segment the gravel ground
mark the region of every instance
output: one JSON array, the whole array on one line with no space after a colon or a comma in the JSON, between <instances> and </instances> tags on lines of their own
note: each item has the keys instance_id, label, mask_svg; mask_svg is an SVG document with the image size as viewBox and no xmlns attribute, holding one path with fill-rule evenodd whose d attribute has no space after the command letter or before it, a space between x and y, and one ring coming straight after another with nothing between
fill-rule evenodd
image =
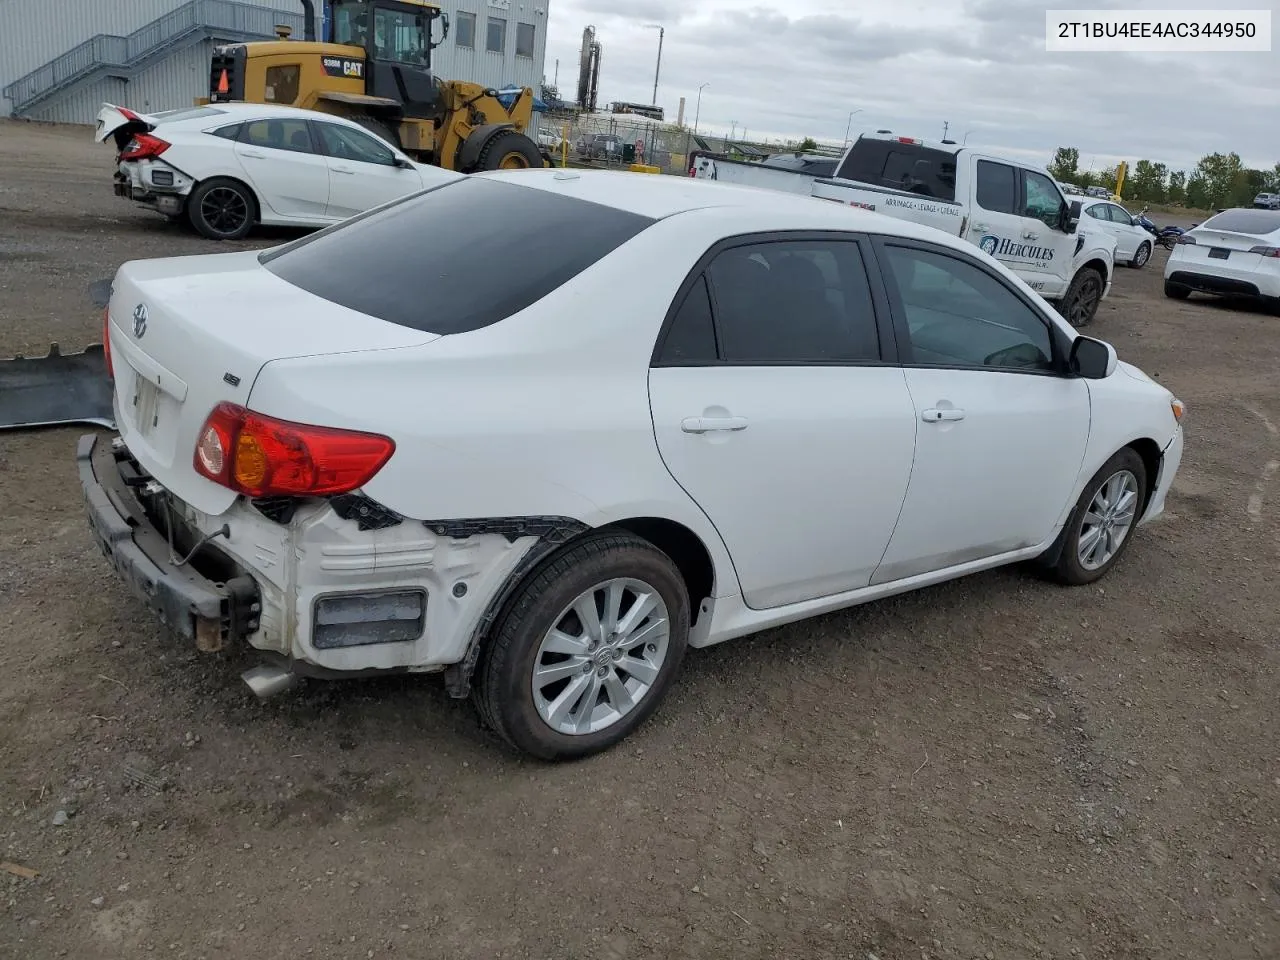
<instances>
[{"instance_id":1,"label":"gravel ground","mask_svg":"<svg viewBox=\"0 0 1280 960\"><path fill-rule=\"evenodd\" d=\"M0 435L0 956L19 958L415 957L486 958L798 957L901 958L1222 958L1280 956L1280 753L1275 744L1280 608L1276 600L1280 442L1280 333L1264 313L1161 297L1162 251L1145 271L1122 270L1093 330L1189 402L1188 449L1165 519L1143 530L1122 565L1094 588L1058 589L1015 569L994 572L695 653L661 714L621 748L583 764L547 767L511 757L434 678L307 686L284 698L258 703L238 679L244 656L203 657L161 635L108 570L86 533L73 457L78 428ZM110 155L83 130L0 125L0 355L43 353L52 339L69 352L97 339L101 314L87 302L86 286L129 258L224 250L110 195Z\"/></svg>"}]
</instances>

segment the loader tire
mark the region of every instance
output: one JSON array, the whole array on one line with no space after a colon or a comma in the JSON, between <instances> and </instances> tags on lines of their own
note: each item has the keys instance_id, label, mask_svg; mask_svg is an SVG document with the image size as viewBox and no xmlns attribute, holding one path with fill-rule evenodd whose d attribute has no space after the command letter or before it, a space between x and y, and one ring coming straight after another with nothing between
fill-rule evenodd
<instances>
[{"instance_id":1,"label":"loader tire","mask_svg":"<svg viewBox=\"0 0 1280 960\"><path fill-rule=\"evenodd\" d=\"M369 115L361 114L353 115L350 119L371 133L387 142L398 149L403 149L396 129L384 121Z\"/></svg>"},{"instance_id":2,"label":"loader tire","mask_svg":"<svg viewBox=\"0 0 1280 960\"><path fill-rule=\"evenodd\" d=\"M533 140L513 130L505 130L494 135L482 149L475 167L477 171L526 169L544 167L544 161L540 150Z\"/></svg>"}]
</instances>

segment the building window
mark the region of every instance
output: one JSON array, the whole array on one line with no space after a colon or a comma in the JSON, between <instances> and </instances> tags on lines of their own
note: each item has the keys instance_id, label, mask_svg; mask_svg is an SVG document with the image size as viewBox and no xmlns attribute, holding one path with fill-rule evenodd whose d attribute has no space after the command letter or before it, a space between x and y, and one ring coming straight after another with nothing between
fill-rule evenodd
<instances>
[{"instance_id":1,"label":"building window","mask_svg":"<svg viewBox=\"0 0 1280 960\"><path fill-rule=\"evenodd\" d=\"M499 18L489 17L487 24L487 37L486 48L487 52L504 53L507 21Z\"/></svg>"},{"instance_id":2,"label":"building window","mask_svg":"<svg viewBox=\"0 0 1280 960\"><path fill-rule=\"evenodd\" d=\"M456 46L475 49L476 17L475 13L457 12L456 37Z\"/></svg>"},{"instance_id":3,"label":"building window","mask_svg":"<svg viewBox=\"0 0 1280 960\"><path fill-rule=\"evenodd\" d=\"M517 23L516 56L532 58L535 56L535 25L527 23Z\"/></svg>"},{"instance_id":4,"label":"building window","mask_svg":"<svg viewBox=\"0 0 1280 960\"><path fill-rule=\"evenodd\" d=\"M264 99L271 103L292 104L297 99L299 88L299 65L284 65L267 68L265 79Z\"/></svg>"}]
</instances>

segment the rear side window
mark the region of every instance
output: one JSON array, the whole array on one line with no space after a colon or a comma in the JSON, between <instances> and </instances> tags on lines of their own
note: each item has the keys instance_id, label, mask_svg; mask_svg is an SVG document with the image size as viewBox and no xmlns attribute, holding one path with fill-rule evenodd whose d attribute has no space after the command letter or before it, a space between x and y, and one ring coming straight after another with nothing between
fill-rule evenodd
<instances>
[{"instance_id":1,"label":"rear side window","mask_svg":"<svg viewBox=\"0 0 1280 960\"><path fill-rule=\"evenodd\" d=\"M979 206L988 211L1011 214L1015 213L1017 200L1016 178L1014 167L1005 164L980 159L976 166L976 200Z\"/></svg>"},{"instance_id":2,"label":"rear side window","mask_svg":"<svg viewBox=\"0 0 1280 960\"><path fill-rule=\"evenodd\" d=\"M956 159L954 154L896 140L860 139L852 147L838 174L840 178L850 179L880 187L899 190L947 201L955 201Z\"/></svg>"},{"instance_id":3,"label":"rear side window","mask_svg":"<svg viewBox=\"0 0 1280 960\"><path fill-rule=\"evenodd\" d=\"M1280 229L1280 211L1253 209L1236 209L1226 211L1210 218L1200 225L1204 229L1220 230L1262 236Z\"/></svg>"},{"instance_id":4,"label":"rear side window","mask_svg":"<svg viewBox=\"0 0 1280 960\"><path fill-rule=\"evenodd\" d=\"M239 138L244 125L242 123L238 123L218 128L210 133L215 136L233 141Z\"/></svg>"},{"instance_id":5,"label":"rear side window","mask_svg":"<svg viewBox=\"0 0 1280 960\"><path fill-rule=\"evenodd\" d=\"M669 365L710 364L717 361L717 346L712 312L705 277L700 276L689 291L673 320L661 348L659 362Z\"/></svg>"},{"instance_id":6,"label":"rear side window","mask_svg":"<svg viewBox=\"0 0 1280 960\"><path fill-rule=\"evenodd\" d=\"M442 335L462 333L486 327L527 308L615 250L654 222L652 218L514 183L473 175L371 210L319 232L261 254L258 261L282 279L324 299L397 325Z\"/></svg>"}]
</instances>

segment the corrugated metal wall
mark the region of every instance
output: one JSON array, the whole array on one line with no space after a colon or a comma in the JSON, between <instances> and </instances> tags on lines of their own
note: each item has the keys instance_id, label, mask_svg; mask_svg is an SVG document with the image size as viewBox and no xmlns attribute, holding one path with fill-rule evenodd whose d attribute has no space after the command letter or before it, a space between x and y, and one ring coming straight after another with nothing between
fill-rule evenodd
<instances>
[{"instance_id":1,"label":"corrugated metal wall","mask_svg":"<svg viewBox=\"0 0 1280 960\"><path fill-rule=\"evenodd\" d=\"M549 14L549 0L439 0L451 21L450 35L441 46L434 51L433 70L440 78L472 81L497 88L512 84L532 87L536 94L543 79ZM486 51L487 22L490 17L507 21L504 54ZM516 56L517 26L521 22L534 27L534 57ZM469 48L460 46L459 13L469 13L475 16L474 46Z\"/></svg>"},{"instance_id":2,"label":"corrugated metal wall","mask_svg":"<svg viewBox=\"0 0 1280 960\"><path fill-rule=\"evenodd\" d=\"M0 0L0 88L8 84L98 34L125 35L182 6L185 0ZM103 96L97 101L80 87L59 95L32 111L31 117L69 122L93 122L100 99L112 100L111 96ZM295 0L247 0L259 6L301 14L301 5ZM92 85L101 95L114 90L116 98L127 85L115 80ZM192 93L184 87L179 101L168 106L183 106L201 93ZM166 70L163 62L132 82L133 89L144 77ZM0 97L0 117L11 113L12 103ZM184 61L195 53L190 50L176 58ZM93 99L92 109L86 112L83 104ZM202 93L206 82L202 77L199 86Z\"/></svg>"}]
</instances>

